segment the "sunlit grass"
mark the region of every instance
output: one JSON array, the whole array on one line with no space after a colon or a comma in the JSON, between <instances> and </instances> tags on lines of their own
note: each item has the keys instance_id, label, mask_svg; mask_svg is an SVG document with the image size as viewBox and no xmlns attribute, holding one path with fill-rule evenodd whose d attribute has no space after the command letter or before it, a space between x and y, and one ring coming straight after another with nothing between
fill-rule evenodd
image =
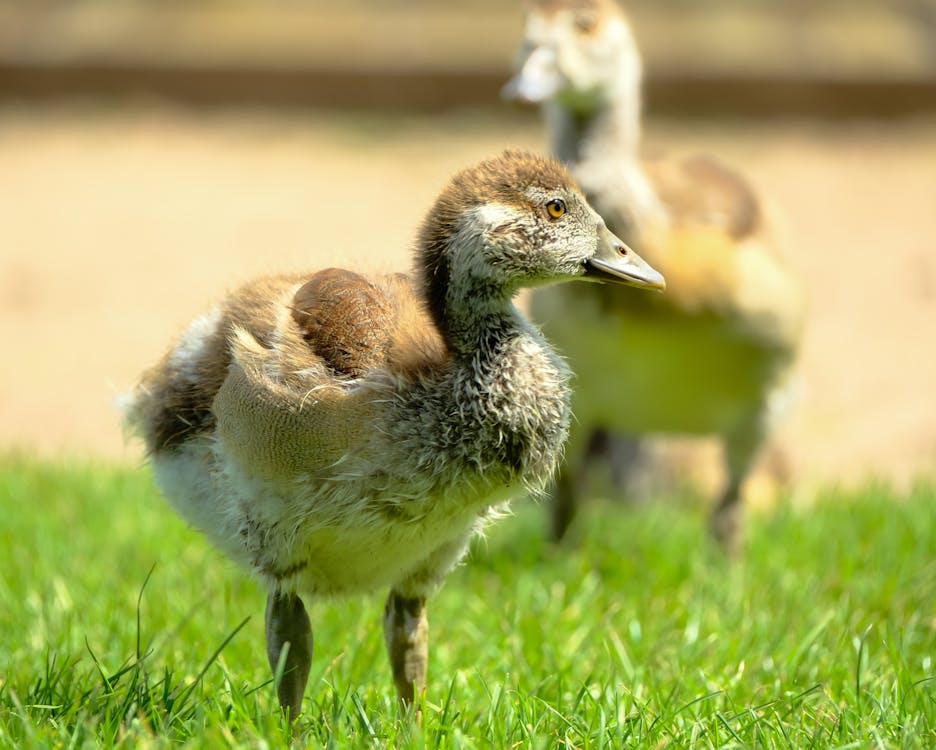
<instances>
[{"instance_id":1,"label":"sunlit grass","mask_svg":"<svg viewBox=\"0 0 936 750\"><path fill-rule=\"evenodd\" d=\"M931 483L899 496L876 484L854 493L828 491L811 512L784 507L753 517L743 563L729 564L705 541L701 511L676 501L633 509L603 504L589 509L577 549L552 549L543 542L544 513L526 503L494 529L430 603L431 657L424 720L418 727L398 714L379 624L383 593L364 600L313 605L316 655L297 738L317 747L719 747L936 747L936 491ZM0 462L0 745L8 747L277 746L288 739L271 688L262 637L263 592L173 516L153 489L147 471L84 465L50 465L10 458Z\"/></svg>"}]
</instances>

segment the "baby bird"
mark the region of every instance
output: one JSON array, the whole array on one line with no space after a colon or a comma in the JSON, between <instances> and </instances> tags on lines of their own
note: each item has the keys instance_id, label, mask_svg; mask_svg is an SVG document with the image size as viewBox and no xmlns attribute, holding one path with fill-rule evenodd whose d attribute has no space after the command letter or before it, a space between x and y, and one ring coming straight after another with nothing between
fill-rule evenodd
<instances>
[{"instance_id":1,"label":"baby bird","mask_svg":"<svg viewBox=\"0 0 936 750\"><path fill-rule=\"evenodd\" d=\"M291 720L299 713L312 657L312 631L302 597L328 598L390 588L382 622L396 689L401 703L411 705L424 689L427 657L426 599L464 555L469 542L514 496L541 490L559 462L570 419L567 365L511 302L519 288L576 279L605 281L662 290L664 279L610 232L559 163L512 150L455 175L436 200L419 232L413 275L366 275L343 269L265 278L247 284L193 323L135 390L126 418L145 440L157 484L178 513L232 558L256 574L268 588L265 631L269 664L279 678L277 698Z\"/></svg>"},{"instance_id":2,"label":"baby bird","mask_svg":"<svg viewBox=\"0 0 936 750\"><path fill-rule=\"evenodd\" d=\"M738 544L741 485L788 399L790 374L802 327L804 302L800 285L776 254L774 232L761 200L742 176L706 156L680 160L640 159L641 62L628 21L613 0L538 0L529 11L515 76L503 89L506 98L542 104L555 155L563 161L613 231L636 247L668 279L665 295L621 295L609 287L589 296L567 286L534 293L531 314L569 360L579 379L573 406L576 419L569 445L569 468L561 472L554 503L553 534L557 540L565 534L576 509L576 488L592 451L606 432L637 437L655 434L717 435L725 448L726 484L710 518L711 534L732 552Z\"/></svg>"}]
</instances>

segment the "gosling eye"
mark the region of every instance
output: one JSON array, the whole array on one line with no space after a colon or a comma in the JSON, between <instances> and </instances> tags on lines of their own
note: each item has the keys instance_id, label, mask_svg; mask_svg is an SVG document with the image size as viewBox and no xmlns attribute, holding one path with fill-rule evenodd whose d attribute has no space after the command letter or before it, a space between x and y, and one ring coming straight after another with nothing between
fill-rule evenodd
<instances>
[{"instance_id":1,"label":"gosling eye","mask_svg":"<svg viewBox=\"0 0 936 750\"><path fill-rule=\"evenodd\" d=\"M591 33L597 27L598 19L596 14L585 10L578 12L574 17L574 23L578 31L585 33Z\"/></svg>"},{"instance_id":2,"label":"gosling eye","mask_svg":"<svg viewBox=\"0 0 936 750\"><path fill-rule=\"evenodd\" d=\"M549 201L545 204L548 213L551 218L557 219L563 216L567 211L566 203L561 198L556 198Z\"/></svg>"}]
</instances>

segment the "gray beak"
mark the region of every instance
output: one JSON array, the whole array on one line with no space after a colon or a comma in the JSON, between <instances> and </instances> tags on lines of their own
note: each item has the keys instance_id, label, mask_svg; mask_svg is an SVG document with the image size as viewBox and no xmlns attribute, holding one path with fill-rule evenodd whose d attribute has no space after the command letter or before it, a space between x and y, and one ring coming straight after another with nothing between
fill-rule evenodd
<instances>
[{"instance_id":1,"label":"gray beak","mask_svg":"<svg viewBox=\"0 0 936 750\"><path fill-rule=\"evenodd\" d=\"M666 288L665 278L609 230L603 222L600 226L598 247L594 255L585 261L586 269L584 278L599 281L622 284L635 287L662 291Z\"/></svg>"},{"instance_id":2,"label":"gray beak","mask_svg":"<svg viewBox=\"0 0 936 750\"><path fill-rule=\"evenodd\" d=\"M562 81L557 72L554 52L550 49L543 47L538 47L532 51L524 61L522 66L515 76L502 87L501 96L504 100L530 104L537 104L547 101L557 93L562 86Z\"/></svg>"}]
</instances>

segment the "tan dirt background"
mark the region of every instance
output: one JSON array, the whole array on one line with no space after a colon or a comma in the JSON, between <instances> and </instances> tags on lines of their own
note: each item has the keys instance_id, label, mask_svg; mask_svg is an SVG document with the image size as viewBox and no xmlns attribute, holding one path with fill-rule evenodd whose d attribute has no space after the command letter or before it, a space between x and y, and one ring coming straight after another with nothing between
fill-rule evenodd
<instances>
[{"instance_id":1,"label":"tan dirt background","mask_svg":"<svg viewBox=\"0 0 936 750\"><path fill-rule=\"evenodd\" d=\"M333 265L406 270L416 225L451 171L512 145L543 150L542 128L534 114L514 112L355 116L309 111L193 111L148 101L104 108L87 105L4 106L0 111L0 334L4 343L0 376L0 450L22 450L46 457L83 456L138 462L140 446L124 442L113 402L162 351L185 324L227 289L256 273ZM802 398L779 436L802 486L883 476L901 483L936 469L936 121L924 120L883 123L653 121L646 124L648 149L712 152L745 171L785 212L788 223L787 256L808 287L812 311L801 357Z\"/></svg>"}]
</instances>

